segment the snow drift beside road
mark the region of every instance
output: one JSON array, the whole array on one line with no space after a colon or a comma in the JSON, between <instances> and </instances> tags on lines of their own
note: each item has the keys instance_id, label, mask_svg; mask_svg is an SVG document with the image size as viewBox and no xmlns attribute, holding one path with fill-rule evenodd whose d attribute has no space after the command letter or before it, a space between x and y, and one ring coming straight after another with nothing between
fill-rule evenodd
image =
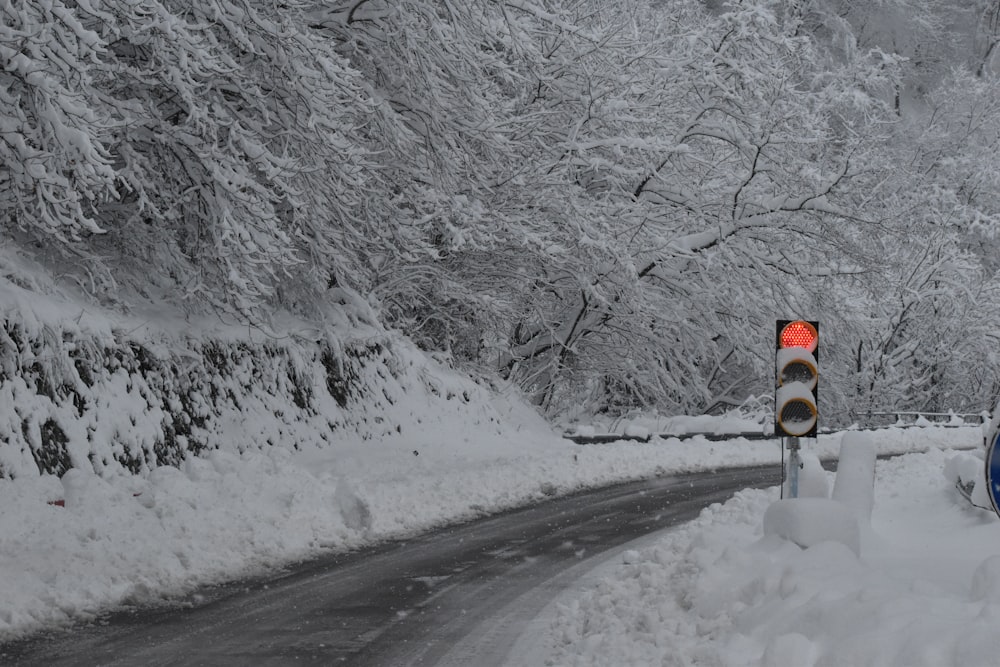
<instances>
[{"instance_id":1,"label":"snow drift beside road","mask_svg":"<svg viewBox=\"0 0 1000 667\"><path fill-rule=\"evenodd\" d=\"M658 474L781 461L775 441L710 442L701 438L579 446L557 436L524 405L497 396L495 409L507 418L504 428L484 431L456 416L424 415L425 431L379 443L346 440L298 452L276 448L239 454L223 451L186 461L180 468L160 467L145 476L89 474L76 470L61 479L51 476L0 481L0 571L0 635L6 640L54 623L90 617L113 605L145 603L191 593L199 585L244 575L330 550L355 547L585 488ZM979 428L886 430L880 444L884 451L976 444ZM913 482L918 492L936 499L945 493L939 470ZM770 495L747 492L740 502L752 504L743 514L762 506ZM821 436L819 450L836 453L840 436ZM739 544L743 534L736 533L730 543ZM64 499L65 507L49 504Z\"/></svg>"},{"instance_id":2,"label":"snow drift beside road","mask_svg":"<svg viewBox=\"0 0 1000 667\"><path fill-rule=\"evenodd\" d=\"M956 458L976 466L973 455L934 448L927 452L878 462L871 527L861 522L861 556L839 541L825 541L806 549L762 531L762 517L778 496L778 489L743 491L730 502L707 509L698 519L631 557L589 590L560 604L549 634L549 649L537 664L567 665L693 665L794 667L981 667L997 664L1000 648L996 625L1000 615L1000 522L993 512L972 507L956 492L944 469L957 467ZM931 444L946 444L929 431L919 432ZM885 430L875 435L883 442L898 435ZM967 445L978 444L970 429Z\"/></svg>"}]
</instances>

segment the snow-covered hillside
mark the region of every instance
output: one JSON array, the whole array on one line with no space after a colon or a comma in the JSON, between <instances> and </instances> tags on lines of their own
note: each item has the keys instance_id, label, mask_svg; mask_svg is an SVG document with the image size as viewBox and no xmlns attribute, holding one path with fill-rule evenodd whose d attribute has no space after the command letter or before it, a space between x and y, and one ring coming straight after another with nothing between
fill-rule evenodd
<instances>
[{"instance_id":1,"label":"snow-covered hillside","mask_svg":"<svg viewBox=\"0 0 1000 667\"><path fill-rule=\"evenodd\" d=\"M419 353L405 337L385 330L362 298L345 289L329 289L324 320L311 322L277 315L266 328L228 325L220 318L191 319L176 310L148 308L125 315L88 304L84 298L56 289L40 270L21 265L10 254L0 258L7 277L0 284L0 477L36 476L39 472L60 475L75 467L113 475L121 471L144 474L161 465L179 465L191 455L217 450L237 454L250 450L321 447L344 440L406 442L408 452L459 416L471 428L496 435L505 431L502 415L492 406L492 392Z\"/></svg>"}]
</instances>

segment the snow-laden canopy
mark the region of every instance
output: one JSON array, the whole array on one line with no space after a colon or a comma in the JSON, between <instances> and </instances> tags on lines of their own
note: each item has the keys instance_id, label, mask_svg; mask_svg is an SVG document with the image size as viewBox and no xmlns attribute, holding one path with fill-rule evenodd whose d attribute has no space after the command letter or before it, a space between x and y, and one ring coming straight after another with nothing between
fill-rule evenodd
<instances>
[{"instance_id":1,"label":"snow-laden canopy","mask_svg":"<svg viewBox=\"0 0 1000 667\"><path fill-rule=\"evenodd\" d=\"M518 383L544 410L620 411L640 404L695 414L771 391L770 332L774 319L804 317L823 322L821 419L833 424L885 409L982 409L997 388L994 239L998 220L1000 109L993 92L998 28L989 7L895 0L870 7L836 0L802 3L744 0L729 3L571 0L398 0L179 3L169 0L78 2L24 0L0 7L0 222L9 241L94 299L123 308L161 299L264 328L277 308L317 317L328 286L351 286L377 306L383 321L474 372L497 373Z\"/></svg>"}]
</instances>

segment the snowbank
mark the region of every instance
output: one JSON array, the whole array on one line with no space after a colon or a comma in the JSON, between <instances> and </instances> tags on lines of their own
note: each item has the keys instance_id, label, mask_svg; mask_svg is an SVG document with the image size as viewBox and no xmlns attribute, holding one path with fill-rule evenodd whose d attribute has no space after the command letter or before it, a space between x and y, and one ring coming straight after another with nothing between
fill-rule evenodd
<instances>
[{"instance_id":1,"label":"snowbank","mask_svg":"<svg viewBox=\"0 0 1000 667\"><path fill-rule=\"evenodd\" d=\"M821 539L804 549L767 528L767 518L778 502L776 489L743 491L727 504L713 506L695 521L627 559L592 588L559 604L548 632L548 649L533 657L540 664L579 665L715 665L726 666L970 667L996 664L1000 641L995 629L1000 610L1000 525L995 513L974 508L961 497L943 471L956 468L956 453L935 447L926 452L878 462L871 527L860 532L860 554L837 539ZM979 443L975 429L964 429L971 447Z\"/></svg>"},{"instance_id":2,"label":"snowbank","mask_svg":"<svg viewBox=\"0 0 1000 667\"><path fill-rule=\"evenodd\" d=\"M532 411L516 401L494 394L488 409L504 418L493 430L480 427L482 405L466 406L466 412L438 413L428 406L428 396L409 394L402 403L422 417L422 429L374 442L357 437L301 448L225 448L186 459L179 467L161 466L137 475L106 468L101 475L79 471L60 477L49 474L0 480L0 592L0 638L9 639L51 624L90 617L114 605L145 603L192 593L197 586L253 573L333 550L343 550L579 490L637 478L768 462L780 466L780 453L775 442L738 440L714 443L701 438L579 446L554 435ZM721 523L710 548L753 541L773 492L743 492L735 505L708 511L698 526L712 526L711 516L732 516L737 524ZM897 451L970 444L979 438L979 429L931 429L885 430L880 447ZM669 572L656 570L647 595L659 590L668 597ZM921 492L942 486L940 469L931 480L910 480ZM760 549L736 549L734 559L765 559ZM679 543L659 552L671 564L684 547ZM837 451L839 436L820 440L820 450ZM667 624L685 623L683 614ZM942 458L934 448L928 456Z\"/></svg>"}]
</instances>

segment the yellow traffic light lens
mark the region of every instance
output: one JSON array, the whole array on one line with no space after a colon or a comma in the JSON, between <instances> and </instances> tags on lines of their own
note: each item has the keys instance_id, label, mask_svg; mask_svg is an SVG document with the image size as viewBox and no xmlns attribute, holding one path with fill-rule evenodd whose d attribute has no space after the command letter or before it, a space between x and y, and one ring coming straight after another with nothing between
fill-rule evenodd
<instances>
[{"instance_id":1,"label":"yellow traffic light lens","mask_svg":"<svg viewBox=\"0 0 1000 667\"><path fill-rule=\"evenodd\" d=\"M789 348L794 347L805 348L811 352L816 349L818 341L818 332L812 325L805 321L799 320L788 323L781 331L779 338L779 344L781 348Z\"/></svg>"}]
</instances>

